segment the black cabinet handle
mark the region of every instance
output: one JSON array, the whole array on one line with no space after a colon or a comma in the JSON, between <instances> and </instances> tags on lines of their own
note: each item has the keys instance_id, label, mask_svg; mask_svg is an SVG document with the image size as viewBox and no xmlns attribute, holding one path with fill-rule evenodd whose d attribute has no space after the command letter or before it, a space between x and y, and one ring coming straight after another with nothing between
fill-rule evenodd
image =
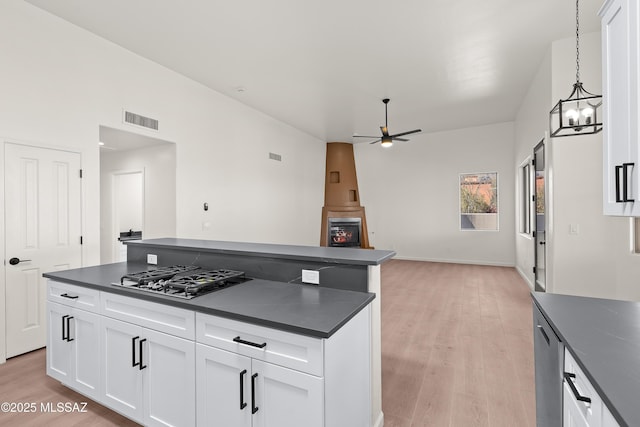
<instances>
[{"instance_id":1,"label":"black cabinet handle","mask_svg":"<svg viewBox=\"0 0 640 427\"><path fill-rule=\"evenodd\" d=\"M622 166L620 165L616 165L615 168L615 181L616 203L620 203L624 201L623 200L620 195L620 171L622 170Z\"/></svg>"},{"instance_id":2,"label":"black cabinet handle","mask_svg":"<svg viewBox=\"0 0 640 427\"><path fill-rule=\"evenodd\" d=\"M71 319L74 319L74 317L70 316L66 316L66 324L67 334L66 341L69 342L74 341L74 338L71 338L70 335L70 323L69 323Z\"/></svg>"},{"instance_id":3,"label":"black cabinet handle","mask_svg":"<svg viewBox=\"0 0 640 427\"><path fill-rule=\"evenodd\" d=\"M549 344L550 346L550 340L544 329L542 325L537 325L538 330L540 331L545 340L548 346Z\"/></svg>"},{"instance_id":4,"label":"black cabinet handle","mask_svg":"<svg viewBox=\"0 0 640 427\"><path fill-rule=\"evenodd\" d=\"M62 321L62 339L63 341L67 341L67 337L65 333L65 329L66 319L70 316L66 315L64 317L63 315L61 319Z\"/></svg>"},{"instance_id":5,"label":"black cabinet handle","mask_svg":"<svg viewBox=\"0 0 640 427\"><path fill-rule=\"evenodd\" d=\"M267 343L265 342L261 344L254 343L249 341L242 340L239 335L233 339L234 342L243 344L259 348L263 348L266 347Z\"/></svg>"},{"instance_id":6,"label":"black cabinet handle","mask_svg":"<svg viewBox=\"0 0 640 427\"><path fill-rule=\"evenodd\" d=\"M78 296L73 296L66 293L62 294L60 296L65 298L72 299L77 299L80 297Z\"/></svg>"},{"instance_id":7,"label":"black cabinet handle","mask_svg":"<svg viewBox=\"0 0 640 427\"><path fill-rule=\"evenodd\" d=\"M247 404L244 400L244 376L245 376L247 372L246 368L245 370L241 371L239 376L240 378L240 410L243 410L247 405Z\"/></svg>"},{"instance_id":8,"label":"black cabinet handle","mask_svg":"<svg viewBox=\"0 0 640 427\"><path fill-rule=\"evenodd\" d=\"M140 364L139 362L136 362L136 342L139 338L139 336L137 336L132 338L132 367L134 367Z\"/></svg>"},{"instance_id":9,"label":"black cabinet handle","mask_svg":"<svg viewBox=\"0 0 640 427\"><path fill-rule=\"evenodd\" d=\"M568 383L575 397L578 401L581 401L587 403L591 403L591 399L588 397L580 395L573 381L572 382L572 378L575 378L575 374L566 372L564 372L563 376L565 381Z\"/></svg>"},{"instance_id":10,"label":"black cabinet handle","mask_svg":"<svg viewBox=\"0 0 640 427\"><path fill-rule=\"evenodd\" d=\"M636 200L628 198L628 168L634 166L634 163L623 163L622 167L623 169L623 183L622 187L623 187L622 191L623 195L623 202L633 202Z\"/></svg>"},{"instance_id":11,"label":"black cabinet handle","mask_svg":"<svg viewBox=\"0 0 640 427\"><path fill-rule=\"evenodd\" d=\"M252 375L251 384L251 390L252 410L252 414L255 414L259 409L255 404L255 380L258 376L258 374L256 373Z\"/></svg>"},{"instance_id":12,"label":"black cabinet handle","mask_svg":"<svg viewBox=\"0 0 640 427\"><path fill-rule=\"evenodd\" d=\"M23 262L32 261L30 260L22 260L16 257L14 257L9 260L10 265L16 265L22 262Z\"/></svg>"},{"instance_id":13,"label":"black cabinet handle","mask_svg":"<svg viewBox=\"0 0 640 427\"><path fill-rule=\"evenodd\" d=\"M145 365L143 363L143 343L147 341L147 339L143 339L139 341L139 354L140 356L139 369L142 370L148 367Z\"/></svg>"}]
</instances>

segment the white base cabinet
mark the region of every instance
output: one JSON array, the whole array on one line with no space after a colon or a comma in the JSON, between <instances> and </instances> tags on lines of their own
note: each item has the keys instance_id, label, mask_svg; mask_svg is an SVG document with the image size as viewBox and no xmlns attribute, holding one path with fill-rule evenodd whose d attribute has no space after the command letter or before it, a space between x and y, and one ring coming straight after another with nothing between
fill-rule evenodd
<instances>
[{"instance_id":1,"label":"white base cabinet","mask_svg":"<svg viewBox=\"0 0 640 427\"><path fill-rule=\"evenodd\" d=\"M306 427L324 427L323 379L314 376L205 345L197 344L196 355L198 409L197 425L214 426L212 425L247 427L255 426L268 427L295 427L304 425Z\"/></svg>"},{"instance_id":2,"label":"white base cabinet","mask_svg":"<svg viewBox=\"0 0 640 427\"><path fill-rule=\"evenodd\" d=\"M49 327L47 339L46 368L47 374L69 387L93 399L97 399L101 388L100 375L100 316L87 311L55 303L49 302L47 310Z\"/></svg>"},{"instance_id":3,"label":"white base cabinet","mask_svg":"<svg viewBox=\"0 0 640 427\"><path fill-rule=\"evenodd\" d=\"M106 317L103 320L102 337L103 353L103 403L130 418L147 426L194 426L195 419L195 345L192 341Z\"/></svg>"},{"instance_id":4,"label":"white base cabinet","mask_svg":"<svg viewBox=\"0 0 640 427\"><path fill-rule=\"evenodd\" d=\"M47 374L66 385L135 421L148 426L295 427L371 427L371 358L370 307L365 307L329 338L320 339L186 310L138 299L50 281L48 285L48 312Z\"/></svg>"},{"instance_id":5,"label":"white base cabinet","mask_svg":"<svg viewBox=\"0 0 640 427\"><path fill-rule=\"evenodd\" d=\"M313 338L200 313L196 314L196 369L198 425L242 426L247 427L371 427L370 335L370 308L366 307L328 339Z\"/></svg>"},{"instance_id":6,"label":"white base cabinet","mask_svg":"<svg viewBox=\"0 0 640 427\"><path fill-rule=\"evenodd\" d=\"M619 426L604 403L591 384L586 376L578 365L568 349L565 348L564 365L563 396L563 427L617 427Z\"/></svg>"}]
</instances>

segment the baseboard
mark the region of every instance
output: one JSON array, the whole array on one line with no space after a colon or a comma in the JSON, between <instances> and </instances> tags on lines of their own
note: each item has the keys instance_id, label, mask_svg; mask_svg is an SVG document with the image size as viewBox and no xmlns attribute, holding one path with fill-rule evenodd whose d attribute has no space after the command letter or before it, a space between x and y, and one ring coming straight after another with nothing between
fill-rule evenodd
<instances>
[{"instance_id":1,"label":"baseboard","mask_svg":"<svg viewBox=\"0 0 640 427\"><path fill-rule=\"evenodd\" d=\"M383 427L384 425L384 415L382 411L380 411L378 415L377 419L372 425L372 427Z\"/></svg>"},{"instance_id":2,"label":"baseboard","mask_svg":"<svg viewBox=\"0 0 640 427\"><path fill-rule=\"evenodd\" d=\"M435 262L444 263L460 264L481 265L491 266L506 267L515 267L514 263L494 262L490 261L470 260L450 259L428 258L423 258L400 256L396 255L393 259L413 261Z\"/></svg>"},{"instance_id":3,"label":"baseboard","mask_svg":"<svg viewBox=\"0 0 640 427\"><path fill-rule=\"evenodd\" d=\"M533 284L519 266L515 266L516 270L527 284L531 291L534 291L534 286Z\"/></svg>"}]
</instances>

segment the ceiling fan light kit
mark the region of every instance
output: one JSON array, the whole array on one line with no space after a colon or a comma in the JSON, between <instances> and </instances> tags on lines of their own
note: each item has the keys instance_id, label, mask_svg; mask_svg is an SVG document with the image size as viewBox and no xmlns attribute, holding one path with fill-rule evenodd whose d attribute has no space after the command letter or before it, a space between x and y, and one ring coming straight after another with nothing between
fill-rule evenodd
<instances>
[{"instance_id":1,"label":"ceiling fan light kit","mask_svg":"<svg viewBox=\"0 0 640 427\"><path fill-rule=\"evenodd\" d=\"M579 54L579 0L576 0L576 82L573 86L573 90L567 99L561 99L553 108L550 112L549 123L551 137L562 137L597 133L601 131L603 126L600 111L602 104L602 96L593 94L584 89L583 85L580 81Z\"/></svg>"},{"instance_id":2,"label":"ceiling fan light kit","mask_svg":"<svg viewBox=\"0 0 640 427\"><path fill-rule=\"evenodd\" d=\"M421 129L416 129L411 131L403 132L393 135L389 135L388 129L387 110L387 105L391 99L386 98L382 100L385 106L385 125L380 127L382 135L381 137L356 135L353 135L353 138L377 138L369 144L374 144L380 142L382 147L388 148L392 146L394 140L407 142L409 139L399 137L411 134L421 132Z\"/></svg>"}]
</instances>

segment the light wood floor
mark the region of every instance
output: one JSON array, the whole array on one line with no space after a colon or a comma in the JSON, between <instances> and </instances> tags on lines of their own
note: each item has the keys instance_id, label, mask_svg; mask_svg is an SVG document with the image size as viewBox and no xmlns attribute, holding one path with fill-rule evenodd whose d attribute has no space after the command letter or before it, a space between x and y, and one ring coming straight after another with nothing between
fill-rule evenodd
<instances>
[{"instance_id":1,"label":"light wood floor","mask_svg":"<svg viewBox=\"0 0 640 427\"><path fill-rule=\"evenodd\" d=\"M517 427L535 426L535 400L531 301L527 285L513 268L477 266L393 260L382 266L382 396L385 427L431 426L438 427L468 427L472 426Z\"/></svg>"},{"instance_id":2,"label":"light wood floor","mask_svg":"<svg viewBox=\"0 0 640 427\"><path fill-rule=\"evenodd\" d=\"M513 268L460 265L392 260L382 266L382 385L385 427L433 426L438 427L466 427L485 426L526 427L535 425L535 415L531 302L527 286ZM8 360L6 364L0 366L0 402L35 402L39 408L41 402L88 402L87 413L46 413L14 414L0 413L0 426L45 426L49 427L90 426L133 426L137 425L102 406L68 389L45 375L45 349Z\"/></svg>"}]
</instances>

